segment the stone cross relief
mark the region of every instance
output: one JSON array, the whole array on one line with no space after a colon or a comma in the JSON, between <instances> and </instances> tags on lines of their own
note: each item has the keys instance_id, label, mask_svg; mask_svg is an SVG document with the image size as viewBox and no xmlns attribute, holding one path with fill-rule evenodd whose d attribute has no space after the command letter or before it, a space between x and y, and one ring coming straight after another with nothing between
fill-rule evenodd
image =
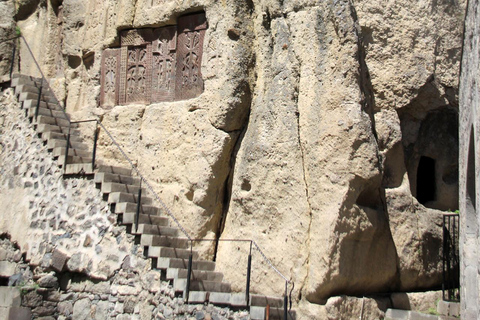
<instances>
[{"instance_id":1,"label":"stone cross relief","mask_svg":"<svg viewBox=\"0 0 480 320\"><path fill-rule=\"evenodd\" d=\"M193 98L199 96L203 91L204 86L201 71L201 66L204 37L207 26L204 12L180 17L176 26L170 26L152 29L148 28L123 31L120 35L121 43L120 48L106 49L102 56L101 83L101 105L105 107L135 103L141 103L146 104L165 101L173 101Z\"/></svg>"}]
</instances>

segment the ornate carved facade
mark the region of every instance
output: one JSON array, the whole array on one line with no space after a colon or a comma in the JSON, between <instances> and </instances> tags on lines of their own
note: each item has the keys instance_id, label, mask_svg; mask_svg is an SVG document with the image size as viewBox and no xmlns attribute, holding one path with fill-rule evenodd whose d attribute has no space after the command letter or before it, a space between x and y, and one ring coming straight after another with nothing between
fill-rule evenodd
<instances>
[{"instance_id":1,"label":"ornate carved facade","mask_svg":"<svg viewBox=\"0 0 480 320\"><path fill-rule=\"evenodd\" d=\"M198 13L178 18L178 25L152 29L140 29L124 31L120 34L121 47L116 49L108 49L104 51L102 58L101 87L101 106L109 106L136 103L150 103L188 99L196 97L203 92L203 81L201 71L201 66L204 36L207 28L205 13Z\"/></svg>"}]
</instances>

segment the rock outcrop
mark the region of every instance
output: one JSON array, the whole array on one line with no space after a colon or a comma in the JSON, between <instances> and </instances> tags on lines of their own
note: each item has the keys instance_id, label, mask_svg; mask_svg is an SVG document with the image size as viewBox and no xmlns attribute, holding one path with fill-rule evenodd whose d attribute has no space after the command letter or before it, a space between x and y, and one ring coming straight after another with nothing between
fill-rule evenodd
<instances>
[{"instance_id":1,"label":"rock outcrop","mask_svg":"<svg viewBox=\"0 0 480 320\"><path fill-rule=\"evenodd\" d=\"M441 227L442 211L458 209L458 135L457 131L458 79L465 0L453 2L424 0L420 2L396 1L381 3L361 0L311 1L263 1L207 0L176 1L148 0L99 1L18 1L16 21L58 95L75 119L99 117L192 236L204 239L253 239L282 274L296 284L292 295L303 303L325 303L331 296L345 294L360 295L397 290L419 290L438 287L441 281ZM104 49L121 47L121 30L175 26L180 16L205 11L208 26L204 38L201 68L205 91L197 98L168 102L104 106L100 104L102 56ZM206 256L215 257L219 268L238 290L244 290L248 248L237 242L198 242L198 248ZM276 295L283 294L285 283L258 251L253 250L252 290ZM120 159L106 138L100 137L99 154L114 164ZM36 76L35 66L22 44L17 68ZM10 49L1 47L3 55Z\"/></svg>"}]
</instances>

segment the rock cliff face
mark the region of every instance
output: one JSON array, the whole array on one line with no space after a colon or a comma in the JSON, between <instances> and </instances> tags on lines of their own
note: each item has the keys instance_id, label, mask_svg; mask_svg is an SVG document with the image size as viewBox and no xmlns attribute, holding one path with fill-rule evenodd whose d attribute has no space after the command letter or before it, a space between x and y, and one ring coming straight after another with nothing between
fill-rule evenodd
<instances>
[{"instance_id":1,"label":"rock cliff face","mask_svg":"<svg viewBox=\"0 0 480 320\"><path fill-rule=\"evenodd\" d=\"M143 173L150 178L162 198L194 237L212 239L254 239L281 272L295 283L294 296L303 303L323 303L333 295L345 294L358 295L396 290L420 290L439 286L441 279L441 212L458 209L458 142L457 125L458 75L465 1L387 1L381 3L363 0L314 1L310 0L213 1L207 0L171 1L155 0L23 1L16 1L16 22L69 111L79 120L98 115ZM208 25L204 38L201 72L204 83L203 93L196 98L171 102L106 106L100 105L102 56L103 50L121 46L120 30L174 26L180 16L196 12L205 12ZM239 243L221 241L217 247L207 242L199 244L205 255L215 256L220 269L240 290L244 286L248 248ZM284 291L284 281L268 265L257 250L253 250L253 290L276 295ZM21 72L34 73L33 63L22 45L20 62L16 63ZM115 162L114 150L101 137L99 153ZM14 32L11 20L1 34ZM13 9L11 0L0 4Z\"/></svg>"}]
</instances>

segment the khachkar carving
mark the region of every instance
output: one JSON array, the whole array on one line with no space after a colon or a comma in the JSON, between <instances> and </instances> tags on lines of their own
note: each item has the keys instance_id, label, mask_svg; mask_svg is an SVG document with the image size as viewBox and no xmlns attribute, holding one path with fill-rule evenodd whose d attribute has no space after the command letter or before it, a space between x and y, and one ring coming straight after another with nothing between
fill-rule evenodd
<instances>
[{"instance_id":1,"label":"khachkar carving","mask_svg":"<svg viewBox=\"0 0 480 320\"><path fill-rule=\"evenodd\" d=\"M199 95L203 92L203 81L201 73L201 66L204 36L207 28L205 13L179 17L178 22L177 59L176 100L193 98Z\"/></svg>"},{"instance_id":2,"label":"khachkar carving","mask_svg":"<svg viewBox=\"0 0 480 320\"><path fill-rule=\"evenodd\" d=\"M174 100L175 96L176 48L176 27L167 27L158 29L158 38L153 43L152 49L153 57L152 97L152 102L169 101Z\"/></svg>"},{"instance_id":3,"label":"khachkar carving","mask_svg":"<svg viewBox=\"0 0 480 320\"><path fill-rule=\"evenodd\" d=\"M150 103L150 95L151 81L149 81L151 74L151 45L134 47L128 49L127 57L126 74L125 99L126 103Z\"/></svg>"},{"instance_id":4,"label":"khachkar carving","mask_svg":"<svg viewBox=\"0 0 480 320\"><path fill-rule=\"evenodd\" d=\"M100 96L102 106L113 106L117 104L118 98L119 69L120 61L120 49L108 49L103 52L102 59L101 80L101 98Z\"/></svg>"},{"instance_id":5,"label":"khachkar carving","mask_svg":"<svg viewBox=\"0 0 480 320\"><path fill-rule=\"evenodd\" d=\"M207 26L205 14L201 13L182 17L178 21L178 37L177 33L177 26L173 26L151 29L142 29L123 31L121 35L121 48L106 50L102 59L102 90L101 103L105 106L113 105L115 100L116 104L139 103L146 103L187 99L200 95L203 91L203 81L201 73L201 66L204 34ZM112 56L116 59L116 71L112 74L113 63ZM111 90L112 86L115 90L113 94Z\"/></svg>"}]
</instances>

